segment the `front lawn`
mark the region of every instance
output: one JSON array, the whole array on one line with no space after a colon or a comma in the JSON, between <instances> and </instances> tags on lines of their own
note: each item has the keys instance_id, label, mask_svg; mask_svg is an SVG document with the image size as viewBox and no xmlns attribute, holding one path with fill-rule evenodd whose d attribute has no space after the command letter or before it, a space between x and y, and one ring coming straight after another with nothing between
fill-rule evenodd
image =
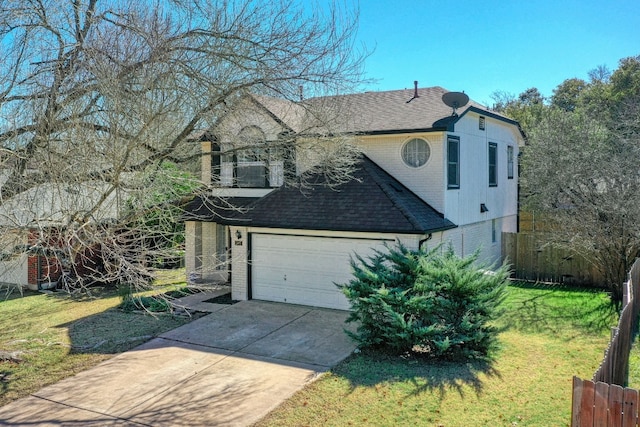
<instances>
[{"instance_id":1,"label":"front lawn","mask_svg":"<svg viewBox=\"0 0 640 427\"><path fill-rule=\"evenodd\" d=\"M156 317L138 312L127 312L115 308L122 302L116 291L95 289L92 297L72 297L62 292L46 293L26 291L23 296L16 292L5 298L4 292L0 301L0 406L36 391L42 387L94 366L118 353L128 350L166 331L188 322L190 318L161 314ZM177 281L164 278L164 283Z\"/></svg>"},{"instance_id":2,"label":"front lawn","mask_svg":"<svg viewBox=\"0 0 640 427\"><path fill-rule=\"evenodd\" d=\"M601 361L609 338L609 329L618 319L610 308L605 294L588 290L554 286L518 284L510 286L505 306L506 311L499 324L506 329L500 334L501 348L490 362L448 363L386 356L365 352L355 354L339 365L334 370L295 395L257 425L262 427L287 425L304 426L551 426L570 425L572 375L590 379Z\"/></svg>"}]
</instances>

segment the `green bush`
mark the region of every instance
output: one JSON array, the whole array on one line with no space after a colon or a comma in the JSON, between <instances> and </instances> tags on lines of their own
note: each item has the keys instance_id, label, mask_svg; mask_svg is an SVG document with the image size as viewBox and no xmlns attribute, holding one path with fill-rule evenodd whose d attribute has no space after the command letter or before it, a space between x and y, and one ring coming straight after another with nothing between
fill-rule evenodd
<instances>
[{"instance_id":1,"label":"green bush","mask_svg":"<svg viewBox=\"0 0 640 427\"><path fill-rule=\"evenodd\" d=\"M144 310L155 313L172 311L168 301L158 297L144 296L139 297L135 296L122 301L119 307L124 311Z\"/></svg>"},{"instance_id":2,"label":"green bush","mask_svg":"<svg viewBox=\"0 0 640 427\"><path fill-rule=\"evenodd\" d=\"M356 321L360 323L356 333L347 332L364 347L381 347L396 353L415 352L438 358L485 358L497 342L497 330L491 323L499 314L498 308L505 296L508 279L508 268L504 265L495 271L484 270L476 264L478 253L462 258L456 256L451 248L444 250L440 247L427 251L423 250L413 251L399 244L394 248L387 247L387 252L378 251L366 260L359 256L352 260L353 277L347 284L339 285L351 304L352 312L347 322Z\"/></svg>"}]
</instances>

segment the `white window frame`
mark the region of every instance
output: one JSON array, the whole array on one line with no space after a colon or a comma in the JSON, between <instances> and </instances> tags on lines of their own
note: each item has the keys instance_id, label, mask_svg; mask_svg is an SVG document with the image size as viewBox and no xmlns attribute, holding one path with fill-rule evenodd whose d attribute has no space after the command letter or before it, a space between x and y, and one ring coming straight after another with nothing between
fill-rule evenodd
<instances>
[{"instance_id":1,"label":"white window frame","mask_svg":"<svg viewBox=\"0 0 640 427\"><path fill-rule=\"evenodd\" d=\"M514 147L510 144L507 148L507 178L509 179L513 179L514 177L515 166L514 163Z\"/></svg>"},{"instance_id":2,"label":"white window frame","mask_svg":"<svg viewBox=\"0 0 640 427\"><path fill-rule=\"evenodd\" d=\"M456 136L448 135L447 138L447 167L446 169L447 189L460 189L460 138ZM451 149L450 142L455 142L456 161L451 161ZM452 183L450 180L450 169L455 166L456 170L455 171L455 182Z\"/></svg>"},{"instance_id":3,"label":"white window frame","mask_svg":"<svg viewBox=\"0 0 640 427\"><path fill-rule=\"evenodd\" d=\"M401 156L404 164L412 168L419 168L427 164L431 156L431 148L427 140L420 138L411 138L402 145L401 152ZM418 145L422 145L422 148Z\"/></svg>"},{"instance_id":4,"label":"white window frame","mask_svg":"<svg viewBox=\"0 0 640 427\"><path fill-rule=\"evenodd\" d=\"M488 179L490 187L498 187L498 144L494 142L489 142L488 147Z\"/></svg>"}]
</instances>

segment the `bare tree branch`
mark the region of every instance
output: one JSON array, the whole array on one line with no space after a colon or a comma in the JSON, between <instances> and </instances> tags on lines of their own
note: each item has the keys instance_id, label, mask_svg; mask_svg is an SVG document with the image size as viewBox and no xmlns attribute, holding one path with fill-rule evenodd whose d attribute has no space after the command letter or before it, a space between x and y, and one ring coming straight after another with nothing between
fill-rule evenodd
<instances>
[{"instance_id":1,"label":"bare tree branch","mask_svg":"<svg viewBox=\"0 0 640 427\"><path fill-rule=\"evenodd\" d=\"M346 10L338 4L311 7L305 2L236 0L221 2L203 0L142 3L99 0L5 0L0 13L0 225L5 236L0 243L0 281L9 261L23 262L25 256L38 254L46 261L45 276L56 277L62 270L74 277L91 276L95 281L128 283L145 287L156 259L179 248L184 238L179 219L184 197L202 187L195 175L201 149L188 138L215 123L234 102L252 92L297 101L302 86L307 96L335 94L360 84L365 53L355 48L354 38L357 27L357 10ZM321 151L321 169L338 182L348 176L349 138L335 138L329 143L333 149Z\"/></svg>"}]
</instances>

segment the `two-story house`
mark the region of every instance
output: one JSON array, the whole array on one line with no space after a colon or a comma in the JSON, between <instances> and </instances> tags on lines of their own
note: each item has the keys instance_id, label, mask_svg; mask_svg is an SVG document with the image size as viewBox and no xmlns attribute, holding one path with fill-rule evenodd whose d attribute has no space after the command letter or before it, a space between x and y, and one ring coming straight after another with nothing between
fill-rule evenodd
<instances>
[{"instance_id":1,"label":"two-story house","mask_svg":"<svg viewBox=\"0 0 640 427\"><path fill-rule=\"evenodd\" d=\"M515 232L517 227L518 175L517 157L524 138L517 123L472 101L455 109L442 101L448 91L440 87L419 88L367 93L308 99L298 103L265 97L249 96L241 101L241 107L219 120L215 127L199 138L203 150L202 179L210 188L210 197L196 199L191 203L186 223L186 263L188 276L214 281L230 281L234 300L257 299L343 309L349 309L347 301L335 284L347 282L351 278L350 257L355 254L366 256L388 243L399 241L411 248L450 244L461 257L480 249L481 261L488 263L501 262L501 232ZM303 174L313 160L294 142L318 137L303 105L323 105L329 110L336 106L333 135L350 135L363 153L350 181L335 187L317 185L304 189L283 185L287 171ZM233 140L249 141L243 150L233 150Z\"/></svg>"}]
</instances>

